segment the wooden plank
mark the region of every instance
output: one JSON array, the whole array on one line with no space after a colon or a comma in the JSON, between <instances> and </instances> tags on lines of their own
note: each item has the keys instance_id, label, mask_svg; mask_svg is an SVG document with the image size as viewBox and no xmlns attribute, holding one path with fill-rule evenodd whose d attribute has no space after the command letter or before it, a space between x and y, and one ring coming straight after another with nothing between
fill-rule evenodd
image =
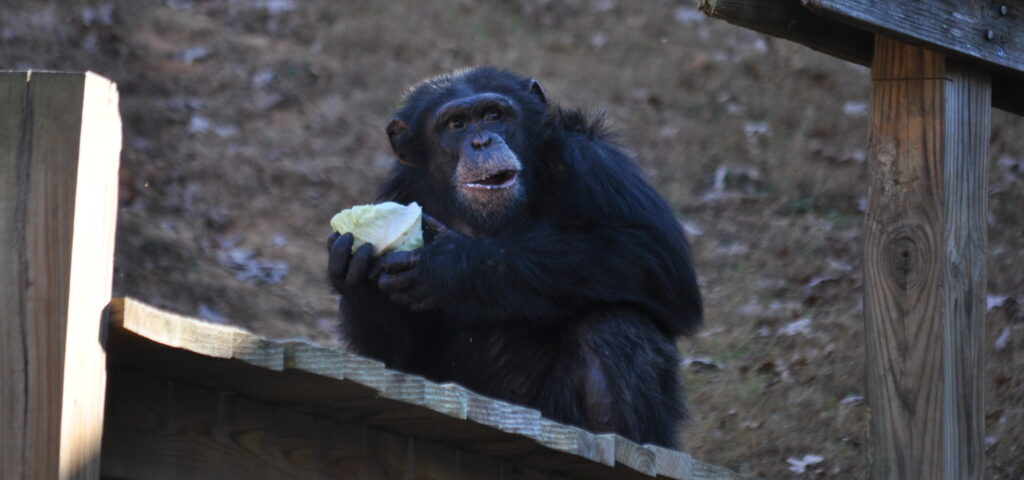
<instances>
[{"instance_id":1,"label":"wooden plank","mask_svg":"<svg viewBox=\"0 0 1024 480\"><path fill-rule=\"evenodd\" d=\"M872 411L870 449L872 479L981 479L984 418L981 351L984 303L985 200L991 85L987 75L936 53L879 36L872 73L874 90L869 143L869 199L865 222L865 305L868 399Z\"/></svg>"},{"instance_id":2,"label":"wooden plank","mask_svg":"<svg viewBox=\"0 0 1024 480\"><path fill-rule=\"evenodd\" d=\"M425 416L421 412L405 409L393 410L383 417L378 415L362 416L359 420L399 430L418 438L425 438L445 444L459 443L474 451L501 458L518 458L524 465L574 475L584 475L588 478L598 478L602 469L596 468L591 462L615 466L614 443L583 430L541 418L539 412L481 396L454 384L436 384L421 377L388 370L379 362L348 353L305 344L297 344L288 350L288 366L292 369L343 379L355 380L379 390L382 398L399 400L406 404L421 406L445 417ZM531 443L485 433L461 423L454 423L451 419L465 419L509 433L530 435ZM638 472L621 472L618 478L628 478ZM538 448L537 442L549 449Z\"/></svg>"},{"instance_id":3,"label":"wooden plank","mask_svg":"<svg viewBox=\"0 0 1024 480\"><path fill-rule=\"evenodd\" d=\"M212 357L238 360L272 370L281 371L284 366L284 347L281 343L273 342L236 327L189 320L185 317L158 309L131 299L114 299L110 302L113 313L113 321L120 327L146 337L151 340L170 346L184 349Z\"/></svg>"},{"instance_id":4,"label":"wooden plank","mask_svg":"<svg viewBox=\"0 0 1024 480\"><path fill-rule=\"evenodd\" d=\"M653 445L648 445L649 448L656 453L656 466L659 477L682 478L693 478L693 461L689 454L684 454L680 455L676 451Z\"/></svg>"},{"instance_id":5,"label":"wooden plank","mask_svg":"<svg viewBox=\"0 0 1024 480\"><path fill-rule=\"evenodd\" d=\"M346 423L224 392L220 392L121 370L113 370L110 383L110 412L106 420L102 466L104 475L125 480L276 478L325 480L337 478L388 479L414 478L428 480L472 478L546 479L548 474L508 461L490 459L458 449L420 441L374 428Z\"/></svg>"},{"instance_id":6,"label":"wooden plank","mask_svg":"<svg viewBox=\"0 0 1024 480\"><path fill-rule=\"evenodd\" d=\"M58 398L58 394L47 390L59 384L48 377L59 375L63 365L44 361L54 347L36 339L39 333L26 319L29 300L26 294L28 284L26 280L29 260L26 256L28 183L30 158L22 144L27 143L26 129L30 127L28 115L28 82L26 73L0 73L0 270L0 344L0 370L5 385L0 390L0 477L13 479L52 478L56 477L59 434L59 403L41 400ZM40 353L34 348L45 348Z\"/></svg>"},{"instance_id":7,"label":"wooden plank","mask_svg":"<svg viewBox=\"0 0 1024 480\"><path fill-rule=\"evenodd\" d=\"M799 0L698 0L698 8L708 16L724 20L730 23L777 37L803 44L811 48L845 60L865 65L870 65L874 40L874 36L858 28L846 25L840 22L824 19L804 8Z\"/></svg>"},{"instance_id":8,"label":"wooden plank","mask_svg":"<svg viewBox=\"0 0 1024 480\"><path fill-rule=\"evenodd\" d=\"M604 434L599 437L605 437L614 447L615 463L627 466L633 469L644 473L651 476L655 476L659 473L657 459L658 455L658 451L653 449L646 445L640 445L616 435L610 434Z\"/></svg>"},{"instance_id":9,"label":"wooden plank","mask_svg":"<svg viewBox=\"0 0 1024 480\"><path fill-rule=\"evenodd\" d=\"M766 34L796 42L830 55L865 66L871 67L874 49L874 33L854 25L849 25L837 19L820 16L804 7L801 0L698 0L699 7L706 15ZM995 70L992 74L992 106L1024 116L1024 75ZM1017 13L1024 8L1013 8Z\"/></svg>"},{"instance_id":10,"label":"wooden plank","mask_svg":"<svg viewBox=\"0 0 1024 480\"><path fill-rule=\"evenodd\" d=\"M78 75L33 74L38 96L49 96L67 88L84 88L82 121L77 162L78 166L71 257L69 300L64 358L64 381L62 405L60 479L94 479L99 477L99 459L103 420L106 377L105 326L106 310L112 291L120 157L122 139L118 92L115 83L92 73L85 73L83 86L79 87ZM48 142L54 136L68 133L55 130L48 132L36 129L36 142Z\"/></svg>"},{"instance_id":11,"label":"wooden plank","mask_svg":"<svg viewBox=\"0 0 1024 480\"><path fill-rule=\"evenodd\" d=\"M413 405L423 406L452 418L467 419L467 399L469 392L464 388L453 383L439 384L414 375L403 375L394 377L392 383L387 386L382 393L382 397L400 401Z\"/></svg>"},{"instance_id":12,"label":"wooden plank","mask_svg":"<svg viewBox=\"0 0 1024 480\"><path fill-rule=\"evenodd\" d=\"M520 467L568 477L595 479L666 478L718 479L735 477L692 476L691 459L685 453L649 446L641 446L612 434L598 435L543 418L538 411L479 395L453 383L439 384L417 376L387 369L381 362L356 355L341 348L320 346L304 342L279 342L263 339L241 329L212 324L163 311L130 299L116 299L111 306L110 362L115 369L143 372L149 376L171 379L327 419L342 424L377 429L414 440L416 445L428 444L450 449L457 456L467 454L498 461L501 474L510 479ZM492 471L493 464L456 463L467 470Z\"/></svg>"},{"instance_id":13,"label":"wooden plank","mask_svg":"<svg viewBox=\"0 0 1024 480\"><path fill-rule=\"evenodd\" d=\"M941 321L943 326L943 456L947 478L968 479L981 479L984 471L985 384L984 331L986 304L987 200L988 147L990 139L991 108L988 100L992 86L989 75L963 62L947 59L946 72L950 79L945 88L945 155L943 184L944 242Z\"/></svg>"},{"instance_id":14,"label":"wooden plank","mask_svg":"<svg viewBox=\"0 0 1024 480\"><path fill-rule=\"evenodd\" d=\"M749 479L725 468L694 459L692 462L692 478L696 480L704 479L711 480L749 480Z\"/></svg>"},{"instance_id":15,"label":"wooden plank","mask_svg":"<svg viewBox=\"0 0 1024 480\"><path fill-rule=\"evenodd\" d=\"M6 386L0 393L0 478L97 478L104 396L105 360L101 334L103 310L110 299L120 135L116 88L107 80L89 73L15 73L0 73L0 236L1 292L0 319L0 366Z\"/></svg>"},{"instance_id":16,"label":"wooden plank","mask_svg":"<svg viewBox=\"0 0 1024 480\"><path fill-rule=\"evenodd\" d=\"M470 392L470 396L467 399L467 418L479 423L495 428L501 431L535 438L540 435L540 424L538 420L542 417L539 411L499 400L494 399Z\"/></svg>"},{"instance_id":17,"label":"wooden plank","mask_svg":"<svg viewBox=\"0 0 1024 480\"><path fill-rule=\"evenodd\" d=\"M1024 2L1017 0L975 0L968 2L960 0L803 0L805 5L818 14L856 26L870 32L946 53L979 60L990 69L998 69L1024 79Z\"/></svg>"}]
</instances>

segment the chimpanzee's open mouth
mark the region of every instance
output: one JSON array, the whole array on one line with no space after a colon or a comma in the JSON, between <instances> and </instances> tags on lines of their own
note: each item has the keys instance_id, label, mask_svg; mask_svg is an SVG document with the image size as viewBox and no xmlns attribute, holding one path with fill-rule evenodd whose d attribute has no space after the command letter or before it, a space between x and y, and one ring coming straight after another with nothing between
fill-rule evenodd
<instances>
[{"instance_id":1,"label":"chimpanzee's open mouth","mask_svg":"<svg viewBox=\"0 0 1024 480\"><path fill-rule=\"evenodd\" d=\"M463 183L463 186L474 189L506 189L515 185L518 178L518 170L512 169L506 169L470 182Z\"/></svg>"}]
</instances>

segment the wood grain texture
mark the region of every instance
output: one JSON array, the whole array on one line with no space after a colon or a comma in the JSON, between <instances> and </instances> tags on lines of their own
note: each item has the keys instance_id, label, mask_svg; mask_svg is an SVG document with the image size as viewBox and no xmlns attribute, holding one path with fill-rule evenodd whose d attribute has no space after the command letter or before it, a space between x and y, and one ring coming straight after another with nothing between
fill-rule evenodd
<instances>
[{"instance_id":1,"label":"wood grain texture","mask_svg":"<svg viewBox=\"0 0 1024 480\"><path fill-rule=\"evenodd\" d=\"M659 476L674 478L693 478L693 459L687 454L678 455L666 454L664 447L654 446L648 446L655 452L656 468ZM723 475L719 478L730 478ZM737 475L736 478L742 478ZM703 478L710 478L706 476Z\"/></svg>"},{"instance_id":2,"label":"wood grain texture","mask_svg":"<svg viewBox=\"0 0 1024 480\"><path fill-rule=\"evenodd\" d=\"M817 8L817 2L803 2L799 0L698 0L699 7L706 15L766 34L800 43L808 47L839 58L870 67L873 57L874 31L865 27L863 23L857 23L844 16L821 16L819 10L812 11L806 7ZM1014 113L1024 115L1024 72L998 67L992 74L992 106ZM1024 14L1024 2L1018 2L1019 8L1008 2L1001 2L1008 5L1008 17ZM927 5L919 2L887 2L901 4ZM1022 34L1014 30L1013 35L1019 41ZM990 8L991 1L986 3L984 8ZM860 0L869 3L875 3L869 0Z\"/></svg>"},{"instance_id":3,"label":"wood grain texture","mask_svg":"<svg viewBox=\"0 0 1024 480\"><path fill-rule=\"evenodd\" d=\"M817 13L860 27L864 30L941 52L979 60L991 68L1001 69L1024 79L1024 2L1017 0L925 0L913 1L891 0L803 0L805 5ZM1001 6L1007 6L1007 14L1001 14Z\"/></svg>"},{"instance_id":4,"label":"wood grain texture","mask_svg":"<svg viewBox=\"0 0 1024 480\"><path fill-rule=\"evenodd\" d=\"M806 45L811 48L845 60L869 66L871 60L874 38L872 34L837 21L828 20L814 14L805 8L799 0L699 0L698 5L701 11L711 17L721 19L733 24Z\"/></svg>"},{"instance_id":5,"label":"wood grain texture","mask_svg":"<svg viewBox=\"0 0 1024 480\"><path fill-rule=\"evenodd\" d=\"M40 387L47 385L39 375L50 372L48 366L28 361L36 355L29 349L36 344L28 337L35 332L25 322L27 304L26 291L27 260L25 254L29 156L23 154L24 130L29 127L25 113L28 106L28 83L26 73L0 73L0 270L0 345L0 375L4 380L4 388L0 389L0 477L17 479L52 477L56 472L57 458L33 457L33 451L42 448L54 453L57 423L33 424L33 418L46 417L54 412L36 412L40 405L33 400L48 393Z\"/></svg>"},{"instance_id":6,"label":"wood grain texture","mask_svg":"<svg viewBox=\"0 0 1024 480\"><path fill-rule=\"evenodd\" d=\"M741 476L732 471L719 466L694 459L692 462L692 478L697 479L701 479L705 478L709 479L730 480L744 480L746 477Z\"/></svg>"},{"instance_id":7,"label":"wood grain texture","mask_svg":"<svg viewBox=\"0 0 1024 480\"><path fill-rule=\"evenodd\" d=\"M867 390L872 413L870 450L872 479L959 479L980 478L983 413L979 335L984 317L978 313L984 302L985 178L991 89L988 76L951 61L941 54L881 37L877 39L872 72L874 90L869 143L869 197L865 221L865 319Z\"/></svg>"},{"instance_id":8,"label":"wood grain texture","mask_svg":"<svg viewBox=\"0 0 1024 480\"><path fill-rule=\"evenodd\" d=\"M943 448L947 478L981 479L984 470L985 364L984 326L986 305L987 198L988 146L990 138L991 109L989 100L992 86L988 74L962 62L947 59L946 72L949 79L945 91L945 153L943 187L944 239L942 310L943 336Z\"/></svg>"},{"instance_id":9,"label":"wood grain texture","mask_svg":"<svg viewBox=\"0 0 1024 480\"><path fill-rule=\"evenodd\" d=\"M83 88L82 119L79 139L71 253L70 278L64 359L64 380L61 424L60 479L98 479L106 384L105 317L112 290L120 156L122 141L118 91L115 84L95 74L85 73L83 86L79 87L79 75L32 75L39 91L49 96L64 88ZM36 140L44 143L62 132L52 131Z\"/></svg>"},{"instance_id":10,"label":"wood grain texture","mask_svg":"<svg viewBox=\"0 0 1024 480\"><path fill-rule=\"evenodd\" d=\"M184 348L197 353L211 357L242 360L250 364L278 371L283 370L284 348L281 344L269 341L236 327L193 321L173 313L160 310L139 302L114 299L110 303L114 318L119 327L132 331L143 332L148 339L173 347Z\"/></svg>"},{"instance_id":11,"label":"wood grain texture","mask_svg":"<svg viewBox=\"0 0 1024 480\"><path fill-rule=\"evenodd\" d=\"M603 479L666 478L707 480L738 477L724 469L708 470L708 475L693 474L692 459L684 453L635 443L612 434L598 435L546 419L534 410L485 397L454 384L441 384L413 375L387 369L381 362L359 356L340 348L330 348L303 342L266 340L236 328L215 325L169 313L130 299L115 299L111 305L110 365L117 371L134 371L149 377L191 385L268 405L316 416L343 425L374 429L399 436L429 449L442 448L438 456L476 456L498 464L457 461L461 473L472 467L491 472L497 464L509 479L509 466L572 478ZM314 444L319 441L315 430L293 429L293 438ZM112 390L110 396L134 396L133 389L119 392ZM104 449L104 468L106 473L107 457L124 454ZM133 474L120 478L185 478L169 476L138 477ZM104 440L106 445L124 442L119 439ZM123 435L112 430L108 421L107 435ZM266 430L263 423L252 430ZM390 451L397 452L399 448L391 444ZM451 465L450 459L437 465ZM117 469L107 472L116 477Z\"/></svg>"},{"instance_id":12,"label":"wood grain texture","mask_svg":"<svg viewBox=\"0 0 1024 480\"><path fill-rule=\"evenodd\" d=\"M100 334L102 311L110 297L120 138L116 91L110 82L92 74L0 72L0 266L3 270L0 284L0 364L5 386L0 391L0 478L97 478L102 419L104 360Z\"/></svg>"},{"instance_id":13,"label":"wood grain texture","mask_svg":"<svg viewBox=\"0 0 1024 480\"><path fill-rule=\"evenodd\" d=\"M339 478L379 479L400 479L411 478L427 480L502 478L521 480L549 478L547 474L512 462L487 458L455 448L420 441L375 428L344 422L223 392L125 371L111 373L110 410L107 420L103 462L103 476L124 479L310 479L323 480Z\"/></svg>"}]
</instances>

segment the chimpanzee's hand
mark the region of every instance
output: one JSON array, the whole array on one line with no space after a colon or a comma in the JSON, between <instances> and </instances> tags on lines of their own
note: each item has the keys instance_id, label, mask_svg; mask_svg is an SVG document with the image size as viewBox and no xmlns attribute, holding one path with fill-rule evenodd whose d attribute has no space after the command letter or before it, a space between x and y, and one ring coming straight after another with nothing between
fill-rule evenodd
<instances>
[{"instance_id":1,"label":"chimpanzee's hand","mask_svg":"<svg viewBox=\"0 0 1024 480\"><path fill-rule=\"evenodd\" d=\"M353 254L352 249L354 237L351 233L341 235L336 232L329 237L327 246L329 251L328 270L329 281L338 292L349 298L359 298L372 290L373 284L369 277L373 255L373 246L368 243L361 246Z\"/></svg>"},{"instance_id":2,"label":"chimpanzee's hand","mask_svg":"<svg viewBox=\"0 0 1024 480\"><path fill-rule=\"evenodd\" d=\"M438 286L429 280L423 267L425 252L430 251L423 248L411 251L395 251L387 253L378 262L371 277L379 276L378 284L380 291L389 297L391 301L415 311L426 311L438 307L442 296L438 292ZM464 238L461 234L457 233L427 214L423 214L424 234L430 244L442 244L446 240Z\"/></svg>"}]
</instances>

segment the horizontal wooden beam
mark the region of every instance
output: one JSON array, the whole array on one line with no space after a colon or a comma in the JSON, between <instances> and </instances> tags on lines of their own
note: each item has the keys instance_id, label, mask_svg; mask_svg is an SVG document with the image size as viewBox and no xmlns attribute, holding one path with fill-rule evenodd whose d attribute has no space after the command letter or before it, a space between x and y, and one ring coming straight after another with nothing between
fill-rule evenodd
<instances>
[{"instance_id":1,"label":"horizontal wooden beam","mask_svg":"<svg viewBox=\"0 0 1024 480\"><path fill-rule=\"evenodd\" d=\"M131 370L150 377L171 380L231 394L268 405L285 407L345 424L354 424L384 430L411 439L570 478L652 478L710 480L741 479L734 473L696 461L685 453L647 445L640 445L612 434L595 434L543 418L538 411L482 396L457 385L431 382L422 377L386 369L382 363L347 351L303 342L267 340L237 328L217 325L165 312L130 299L115 299L111 307L110 362L115 371ZM292 435L314 435L304 441L317 443L318 430L296 431ZM124 478L183 478L187 476L129 476ZM107 456L116 454L104 451L104 469L108 465ZM112 390L110 396L133 395ZM268 426L261 424L251 427L261 432Z\"/></svg>"},{"instance_id":2,"label":"horizontal wooden beam","mask_svg":"<svg viewBox=\"0 0 1024 480\"><path fill-rule=\"evenodd\" d=\"M514 461L490 458L461 449L415 439L380 428L341 421L289 406L282 406L215 389L199 387L180 382L115 368L110 374L109 407L105 428L102 473L107 478L147 480L269 478L301 480L326 480L332 478L355 478L376 480L414 478L428 480L484 478L526 480L564 480L568 478L526 467Z\"/></svg>"},{"instance_id":3,"label":"horizontal wooden beam","mask_svg":"<svg viewBox=\"0 0 1024 480\"><path fill-rule=\"evenodd\" d=\"M799 0L699 0L699 8L708 16L724 20L730 23L769 35L793 41L830 55L866 66L870 65L874 40L874 36L860 29L837 22L824 19L803 7Z\"/></svg>"},{"instance_id":4,"label":"horizontal wooden beam","mask_svg":"<svg viewBox=\"0 0 1024 480\"><path fill-rule=\"evenodd\" d=\"M1002 71L1011 75L1024 78L1024 2L1017 0L914 0L803 0L804 5L816 13L862 29L869 32L886 36L922 47L963 58L978 60L990 70Z\"/></svg>"},{"instance_id":5,"label":"horizontal wooden beam","mask_svg":"<svg viewBox=\"0 0 1024 480\"><path fill-rule=\"evenodd\" d=\"M799 43L832 56L868 67L872 65L875 34L859 25L848 24L834 18L820 15L804 6L801 0L699 0L700 9L708 16L769 35ZM992 71L992 106L1013 113L1024 115L1024 73L1013 73L1001 67ZM1024 11L1024 2L1018 2L1022 7L1013 11Z\"/></svg>"}]
</instances>

